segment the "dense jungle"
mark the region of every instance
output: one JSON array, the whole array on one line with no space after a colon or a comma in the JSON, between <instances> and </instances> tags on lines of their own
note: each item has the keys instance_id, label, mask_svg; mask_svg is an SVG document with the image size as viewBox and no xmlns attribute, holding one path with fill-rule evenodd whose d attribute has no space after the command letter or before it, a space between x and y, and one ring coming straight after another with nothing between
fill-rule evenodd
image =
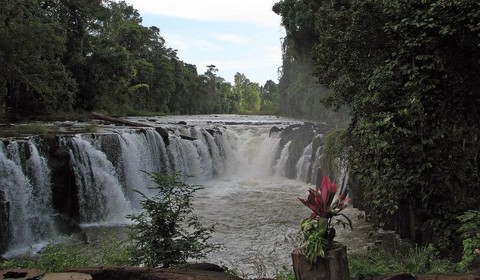
<instances>
[{"instance_id":1,"label":"dense jungle","mask_svg":"<svg viewBox=\"0 0 480 280\"><path fill-rule=\"evenodd\" d=\"M282 39L283 63L279 68L279 76L260 85L239 72L235 75L233 85L217 75L217 67L212 64L205 73L198 73L197 66L183 61L162 37L161 27L142 26L142 17L134 7L124 2L105 0L0 0L0 118L4 123L17 121L84 119L94 111L116 116L195 114L257 114L276 115L329 123L338 128L333 143L333 154L345 160L352 191L362 194L365 204L355 206L366 211L367 219L379 227L396 230L403 236L423 245L432 244L445 258L470 264L480 246L480 2L473 0L331 0L280 0L271 9L281 17L287 35Z\"/></svg>"}]
</instances>

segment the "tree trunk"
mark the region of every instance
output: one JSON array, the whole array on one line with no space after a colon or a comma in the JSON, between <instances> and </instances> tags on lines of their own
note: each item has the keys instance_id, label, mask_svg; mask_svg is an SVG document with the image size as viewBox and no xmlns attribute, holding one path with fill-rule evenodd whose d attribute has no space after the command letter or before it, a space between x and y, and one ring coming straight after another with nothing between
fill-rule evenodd
<instances>
[{"instance_id":1,"label":"tree trunk","mask_svg":"<svg viewBox=\"0 0 480 280\"><path fill-rule=\"evenodd\" d=\"M316 262L312 264L307 261L304 254L297 248L292 253L293 268L297 280L350 280L346 247L342 245L343 246L326 251L325 258L318 258Z\"/></svg>"},{"instance_id":2,"label":"tree trunk","mask_svg":"<svg viewBox=\"0 0 480 280\"><path fill-rule=\"evenodd\" d=\"M129 126L140 127L152 127L151 125L142 123L134 122L113 117L104 115L98 113L92 112L91 115L92 118L98 119L106 121L117 124Z\"/></svg>"},{"instance_id":3,"label":"tree trunk","mask_svg":"<svg viewBox=\"0 0 480 280\"><path fill-rule=\"evenodd\" d=\"M122 125L138 127L153 127L152 125L125 120L118 118L113 117L104 115L98 113L92 112L91 115L92 118L98 119ZM164 141L166 146L168 146L170 142L169 143L169 138L168 133L164 128L160 127L155 127L156 131L161 135ZM198 139L189 136L183 135L179 135L182 139L189 140L193 141Z\"/></svg>"}]
</instances>

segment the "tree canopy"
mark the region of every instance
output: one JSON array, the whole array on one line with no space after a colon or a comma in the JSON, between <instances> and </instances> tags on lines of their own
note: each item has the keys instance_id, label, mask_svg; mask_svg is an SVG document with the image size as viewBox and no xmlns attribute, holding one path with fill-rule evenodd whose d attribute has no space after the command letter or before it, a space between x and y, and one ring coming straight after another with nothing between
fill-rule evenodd
<instances>
[{"instance_id":1,"label":"tree canopy","mask_svg":"<svg viewBox=\"0 0 480 280\"><path fill-rule=\"evenodd\" d=\"M280 14L287 33L283 75L291 80L284 66L294 63L304 56L311 61L320 84L316 88L329 88L327 94L318 97L327 105L337 109L348 105L352 117L347 133L350 145L349 166L356 181L365 188L365 193L371 212L380 223L385 223L394 215L413 209L417 215L416 230L424 233L425 242L432 241L444 248L454 240L455 229L459 226L455 218L469 209L478 209L480 190L480 117L478 113L480 98L478 74L480 70L480 2L473 0L404 0L400 1L352 0L324 1L318 0L281 0L273 8ZM292 86L292 82L283 87Z\"/></svg>"},{"instance_id":2,"label":"tree canopy","mask_svg":"<svg viewBox=\"0 0 480 280\"><path fill-rule=\"evenodd\" d=\"M0 0L0 74L0 117L15 120L30 118L54 118L74 112L87 112L95 110L117 115L134 114L145 112L170 113L224 113L257 112L261 109L259 105L261 87L250 85L244 95L237 96L234 87L216 74L217 68L212 64L205 73L198 73L196 66L182 61L177 56L176 50L169 48L161 35L160 27L143 27L141 16L134 7L122 1L102 0Z\"/></svg>"}]
</instances>

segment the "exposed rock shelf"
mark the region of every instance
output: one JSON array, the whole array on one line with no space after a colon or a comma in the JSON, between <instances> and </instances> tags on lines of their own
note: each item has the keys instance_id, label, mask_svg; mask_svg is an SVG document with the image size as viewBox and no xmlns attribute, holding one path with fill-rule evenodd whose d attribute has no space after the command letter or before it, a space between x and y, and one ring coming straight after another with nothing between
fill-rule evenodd
<instances>
[{"instance_id":1,"label":"exposed rock shelf","mask_svg":"<svg viewBox=\"0 0 480 280\"><path fill-rule=\"evenodd\" d=\"M0 271L0 279L43 280L87 280L91 279L96 280L108 280L112 279L121 280L132 280L136 279L151 280L229 280L239 280L240 278L227 273L219 266L211 264L195 264L187 266L187 269L170 268L168 269L160 268L156 269L141 267L96 267L73 269L60 273L47 273L37 270L26 270L16 269Z\"/></svg>"},{"instance_id":2,"label":"exposed rock shelf","mask_svg":"<svg viewBox=\"0 0 480 280\"><path fill-rule=\"evenodd\" d=\"M33 269L22 269L0 270L0 279L37 280L108 280L112 279L121 280L135 280L139 279L146 280L242 280L238 277L227 273L219 266L212 264L194 264L185 269L175 269L171 268L167 269L159 268L159 269L135 267L97 267L73 269L60 273L46 273L42 271ZM476 280L480 279L480 273L462 274L441 274L419 275L413 275L409 273L399 273L393 275L370 278L364 278L362 279L383 280ZM265 277L258 280L267 280Z\"/></svg>"}]
</instances>

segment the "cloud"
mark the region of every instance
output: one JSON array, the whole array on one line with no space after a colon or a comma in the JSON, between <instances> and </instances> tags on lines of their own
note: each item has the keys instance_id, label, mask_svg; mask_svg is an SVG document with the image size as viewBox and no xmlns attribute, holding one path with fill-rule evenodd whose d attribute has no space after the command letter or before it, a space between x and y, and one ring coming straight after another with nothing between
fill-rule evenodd
<instances>
[{"instance_id":1,"label":"cloud","mask_svg":"<svg viewBox=\"0 0 480 280\"><path fill-rule=\"evenodd\" d=\"M167 46L171 47L171 48L183 51L184 51L190 48L189 47L190 43L181 36L179 36L173 33L165 32L167 33L163 33L162 36L165 40L166 39Z\"/></svg>"},{"instance_id":2,"label":"cloud","mask_svg":"<svg viewBox=\"0 0 480 280\"><path fill-rule=\"evenodd\" d=\"M219 21L240 22L270 26L276 27L280 26L280 17L272 12L272 6L279 0L186 0L127 0L126 2L134 6L142 14L147 14L168 16L187 19L207 21Z\"/></svg>"},{"instance_id":3,"label":"cloud","mask_svg":"<svg viewBox=\"0 0 480 280\"><path fill-rule=\"evenodd\" d=\"M215 43L215 42L203 39L199 39L201 40L195 40L192 42L192 46L196 49L206 52L216 52L224 50L223 46Z\"/></svg>"},{"instance_id":4,"label":"cloud","mask_svg":"<svg viewBox=\"0 0 480 280\"><path fill-rule=\"evenodd\" d=\"M226 42L231 43L239 44L240 43L244 43L249 41L248 38L239 35L233 34L216 34L215 37L217 40Z\"/></svg>"}]
</instances>

